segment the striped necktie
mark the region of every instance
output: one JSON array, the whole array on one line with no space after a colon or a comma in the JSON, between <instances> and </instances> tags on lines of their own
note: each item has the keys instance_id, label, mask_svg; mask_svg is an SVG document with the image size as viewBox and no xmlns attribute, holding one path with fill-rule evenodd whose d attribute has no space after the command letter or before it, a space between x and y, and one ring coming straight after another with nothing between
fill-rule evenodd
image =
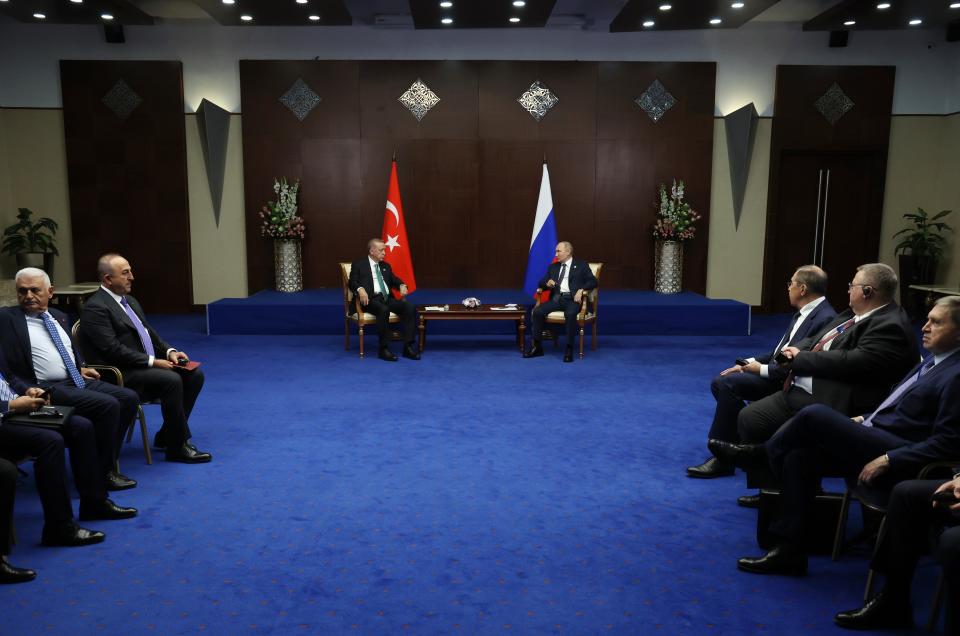
<instances>
[{"instance_id":1,"label":"striped necktie","mask_svg":"<svg viewBox=\"0 0 960 636\"><path fill-rule=\"evenodd\" d=\"M810 351L813 352L819 352L830 342L841 334L855 322L855 316L825 333ZM791 370L784 382L783 391L789 391L794 382L795 372Z\"/></svg>"},{"instance_id":2,"label":"striped necktie","mask_svg":"<svg viewBox=\"0 0 960 636\"><path fill-rule=\"evenodd\" d=\"M78 388L85 388L85 382L71 355L67 350L60 336L55 322L48 312L42 312L40 316L56 348L62 359L70 377Z\"/></svg>"},{"instance_id":3,"label":"striped necktie","mask_svg":"<svg viewBox=\"0 0 960 636\"><path fill-rule=\"evenodd\" d=\"M869 427L873 426L872 419L881 411L897 403L903 394L931 369L934 367L935 361L933 356L932 356L921 365L917 373L913 373L897 386L894 390L877 408L874 412L864 419L861 425Z\"/></svg>"}]
</instances>

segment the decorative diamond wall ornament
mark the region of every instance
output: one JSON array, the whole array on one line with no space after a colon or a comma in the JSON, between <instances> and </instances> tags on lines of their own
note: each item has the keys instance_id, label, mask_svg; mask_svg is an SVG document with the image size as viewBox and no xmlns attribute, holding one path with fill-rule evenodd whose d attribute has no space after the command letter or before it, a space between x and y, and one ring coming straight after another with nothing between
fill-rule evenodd
<instances>
[{"instance_id":1,"label":"decorative diamond wall ornament","mask_svg":"<svg viewBox=\"0 0 960 636\"><path fill-rule=\"evenodd\" d=\"M830 88L818 99L814 103L815 108L824 116L831 125L835 125L843 116L855 106L854 102L845 94L835 81Z\"/></svg>"},{"instance_id":2,"label":"decorative diamond wall ornament","mask_svg":"<svg viewBox=\"0 0 960 636\"><path fill-rule=\"evenodd\" d=\"M287 92L282 95L278 100L282 103L302 122L316 106L320 103L321 99L301 78L298 78Z\"/></svg>"},{"instance_id":3,"label":"decorative diamond wall ornament","mask_svg":"<svg viewBox=\"0 0 960 636\"><path fill-rule=\"evenodd\" d=\"M549 88L537 80L531 84L529 88L517 99L518 103L534 117L539 123L545 116L559 101Z\"/></svg>"},{"instance_id":4,"label":"decorative diamond wall ornament","mask_svg":"<svg viewBox=\"0 0 960 636\"><path fill-rule=\"evenodd\" d=\"M103 97L101 101L106 106L121 120L125 121L129 116L142 102L142 98L120 78L114 85Z\"/></svg>"},{"instance_id":5,"label":"decorative diamond wall ornament","mask_svg":"<svg viewBox=\"0 0 960 636\"><path fill-rule=\"evenodd\" d=\"M676 104L677 100L663 85L658 79L655 79L642 95L634 101L643 109L653 122L658 122L668 110Z\"/></svg>"},{"instance_id":6,"label":"decorative diamond wall ornament","mask_svg":"<svg viewBox=\"0 0 960 636\"><path fill-rule=\"evenodd\" d=\"M419 77L398 99L413 115L420 122L430 109L431 109L441 100Z\"/></svg>"}]
</instances>

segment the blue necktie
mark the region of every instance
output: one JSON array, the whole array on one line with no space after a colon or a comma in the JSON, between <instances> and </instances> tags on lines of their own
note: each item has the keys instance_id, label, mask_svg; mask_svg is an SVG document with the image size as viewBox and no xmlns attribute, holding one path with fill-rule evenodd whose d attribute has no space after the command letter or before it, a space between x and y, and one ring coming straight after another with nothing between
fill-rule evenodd
<instances>
[{"instance_id":1,"label":"blue necktie","mask_svg":"<svg viewBox=\"0 0 960 636\"><path fill-rule=\"evenodd\" d=\"M861 425L869 427L873 425L872 421L878 412L891 406L897 402L903 394L934 366L934 358L931 356L928 360L924 362L917 373L911 375L907 378L898 386L894 390L880 405L871 415L864 419Z\"/></svg>"},{"instance_id":2,"label":"blue necktie","mask_svg":"<svg viewBox=\"0 0 960 636\"><path fill-rule=\"evenodd\" d=\"M800 317L800 312L796 312L793 316L784 335L783 335L774 349L771 357L771 361L779 353L781 349L789 344L792 332Z\"/></svg>"},{"instance_id":3,"label":"blue necktie","mask_svg":"<svg viewBox=\"0 0 960 636\"><path fill-rule=\"evenodd\" d=\"M72 357L67 350L60 336L55 322L48 312L42 312L40 316L56 348L60 355L69 374L75 385L79 388L85 388L85 382Z\"/></svg>"},{"instance_id":4,"label":"blue necktie","mask_svg":"<svg viewBox=\"0 0 960 636\"><path fill-rule=\"evenodd\" d=\"M3 376L0 373L0 401L4 401L9 402L16 398L17 396Z\"/></svg>"},{"instance_id":5,"label":"blue necktie","mask_svg":"<svg viewBox=\"0 0 960 636\"><path fill-rule=\"evenodd\" d=\"M121 304L128 317L136 328L145 352L148 356L155 357L155 351L151 339L142 322L129 305L126 297L121 297Z\"/></svg>"}]
</instances>

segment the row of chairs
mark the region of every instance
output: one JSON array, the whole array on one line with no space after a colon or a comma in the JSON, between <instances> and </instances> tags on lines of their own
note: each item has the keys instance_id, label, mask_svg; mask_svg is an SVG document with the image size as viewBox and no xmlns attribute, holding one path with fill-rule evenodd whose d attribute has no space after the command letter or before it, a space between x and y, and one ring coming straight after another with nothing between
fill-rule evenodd
<instances>
[{"instance_id":1,"label":"row of chairs","mask_svg":"<svg viewBox=\"0 0 960 636\"><path fill-rule=\"evenodd\" d=\"M350 325L355 324L358 330L359 346L359 354L362 359L365 355L364 342L365 327L376 323L375 316L364 311L358 299L349 288L348 282L351 270L351 263L340 261L339 266L343 291L345 326L345 351L350 349ZM592 327L591 342L591 349L596 351L599 287L600 272L603 266L603 262L592 262L588 264L598 281L598 287L583 295L577 321L579 328L579 358L584 358L585 328ZM556 311L547 315L546 324L565 325L564 312ZM391 312L389 318L390 324L400 323L399 317ZM539 298L535 306L540 304ZM558 341L554 338L555 346Z\"/></svg>"}]
</instances>

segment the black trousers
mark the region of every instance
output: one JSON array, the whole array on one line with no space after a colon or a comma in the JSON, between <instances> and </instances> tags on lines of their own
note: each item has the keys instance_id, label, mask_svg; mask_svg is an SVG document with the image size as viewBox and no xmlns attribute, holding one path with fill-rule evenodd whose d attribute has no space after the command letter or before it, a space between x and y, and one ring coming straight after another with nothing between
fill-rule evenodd
<instances>
[{"instance_id":1,"label":"black trousers","mask_svg":"<svg viewBox=\"0 0 960 636\"><path fill-rule=\"evenodd\" d=\"M531 313L531 320L533 339L538 342L543 331L546 317L549 313L560 310L564 312L565 318L566 347L573 347L578 326L577 317L581 307L579 303L574 302L572 294L563 294L557 293L550 300L537 306Z\"/></svg>"},{"instance_id":2,"label":"black trousers","mask_svg":"<svg viewBox=\"0 0 960 636\"><path fill-rule=\"evenodd\" d=\"M763 443L769 439L792 417L803 408L816 403L812 395L794 385L787 391L778 390L763 398L753 402L742 409L738 415L737 424L737 429L741 440L746 443Z\"/></svg>"},{"instance_id":3,"label":"black trousers","mask_svg":"<svg viewBox=\"0 0 960 636\"><path fill-rule=\"evenodd\" d=\"M134 419L139 403L139 399L133 390L97 380L87 380L84 389L77 388L70 379L56 382L42 382L40 387L51 391L53 404L73 406L76 414L85 417L92 422L96 436L98 459L102 476L113 469L114 463L118 458L124 435Z\"/></svg>"},{"instance_id":4,"label":"black trousers","mask_svg":"<svg viewBox=\"0 0 960 636\"><path fill-rule=\"evenodd\" d=\"M715 414L707 437L734 443L741 441L738 431L738 416L748 402L756 401L772 394L781 388L780 382L751 373L732 373L725 376L716 375L711 382L711 391L716 401Z\"/></svg>"},{"instance_id":5,"label":"black trousers","mask_svg":"<svg viewBox=\"0 0 960 636\"><path fill-rule=\"evenodd\" d=\"M889 451L909 444L909 441L880 428L862 426L841 413L823 405L815 405L803 409L775 434L766 444L771 468L780 481L781 516L769 529L777 535L798 544L806 532L814 500L823 477L833 476L856 480L864 465ZM891 488L898 476L889 472L878 478L874 485L878 488Z\"/></svg>"},{"instance_id":6,"label":"black trousers","mask_svg":"<svg viewBox=\"0 0 960 636\"><path fill-rule=\"evenodd\" d=\"M14 463L0 457L0 555L6 555L10 553L12 545L12 534L13 512L18 472Z\"/></svg>"},{"instance_id":7,"label":"black trousers","mask_svg":"<svg viewBox=\"0 0 960 636\"><path fill-rule=\"evenodd\" d=\"M399 300L390 295L386 299L379 293L370 297L367 306L362 308L366 312L372 314L376 317L380 349L389 347L389 315L391 311L401 318L403 340L405 344L412 344L414 340L415 322L415 307L405 300Z\"/></svg>"},{"instance_id":8,"label":"black trousers","mask_svg":"<svg viewBox=\"0 0 960 636\"><path fill-rule=\"evenodd\" d=\"M123 370L126 386L134 390L142 401L160 400L163 424L157 435L158 441L163 443L168 449L176 449L192 437L188 421L206 378L200 368L189 371L178 371L154 368L128 369Z\"/></svg>"},{"instance_id":9,"label":"black trousers","mask_svg":"<svg viewBox=\"0 0 960 636\"><path fill-rule=\"evenodd\" d=\"M947 625L946 634L955 634L954 628L960 628L954 621L953 614L960 610L960 524L960 520L941 508L933 508L931 501L932 493L945 481L941 480L908 480L894 486L888 505L884 535L877 546L871 565L873 569L885 574L889 583L894 578L908 590L918 559L932 550L934 556L943 566L945 577L945 606L947 610Z\"/></svg>"}]
</instances>

